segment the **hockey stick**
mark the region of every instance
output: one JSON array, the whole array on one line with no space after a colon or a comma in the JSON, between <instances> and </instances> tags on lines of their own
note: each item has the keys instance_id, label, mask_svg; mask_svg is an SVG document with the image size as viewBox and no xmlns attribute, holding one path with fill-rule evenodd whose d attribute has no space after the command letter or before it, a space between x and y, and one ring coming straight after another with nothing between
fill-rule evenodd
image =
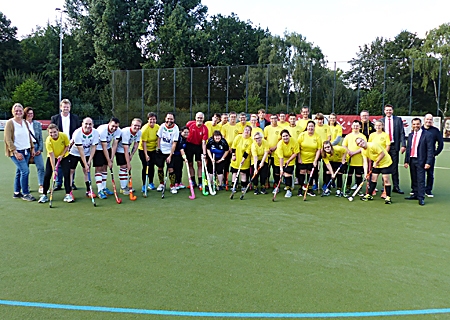
<instances>
[{"instance_id":1,"label":"hockey stick","mask_svg":"<svg viewBox=\"0 0 450 320\"><path fill-rule=\"evenodd\" d=\"M58 159L57 164L56 162L55 168L53 173L53 177L52 186L50 191L49 206L51 209L52 207L53 191L54 189L57 177L58 174L57 174L59 167L61 159Z\"/></svg>"},{"instance_id":2,"label":"hockey stick","mask_svg":"<svg viewBox=\"0 0 450 320\"><path fill-rule=\"evenodd\" d=\"M334 177L331 177L331 178L327 184L325 186L322 191L323 191L321 197L323 197L326 192L329 191L329 187L334 180L336 179L337 175L341 168L342 168L343 164L341 162L341 164L338 168L334 174Z\"/></svg>"},{"instance_id":3,"label":"hockey stick","mask_svg":"<svg viewBox=\"0 0 450 320\"><path fill-rule=\"evenodd\" d=\"M209 194L206 188L208 181L206 177L207 174L206 169L206 162L203 156L202 158L202 184L203 184L202 188L202 192L204 196L207 196Z\"/></svg>"},{"instance_id":4,"label":"hockey stick","mask_svg":"<svg viewBox=\"0 0 450 320\"><path fill-rule=\"evenodd\" d=\"M303 201L306 201L306 198L309 186L311 183L314 172L316 168L317 167L313 167L313 169L311 171L310 176L308 180L308 182L304 191Z\"/></svg>"},{"instance_id":5,"label":"hockey stick","mask_svg":"<svg viewBox=\"0 0 450 320\"><path fill-rule=\"evenodd\" d=\"M149 161L147 161L146 164L146 174L145 183L144 185L145 189L143 195L144 198L147 198L148 194L148 190L149 178L148 174L149 168Z\"/></svg>"},{"instance_id":6,"label":"hockey stick","mask_svg":"<svg viewBox=\"0 0 450 320\"><path fill-rule=\"evenodd\" d=\"M258 167L258 168L251 178L246 187L244 190L243 192L242 190L242 195L240 196L240 200L244 200L243 199L247 191L248 190L252 180L255 178L258 173L260 169L260 167Z\"/></svg>"},{"instance_id":7,"label":"hockey stick","mask_svg":"<svg viewBox=\"0 0 450 320\"><path fill-rule=\"evenodd\" d=\"M352 195L353 196L348 197L348 199L350 202L354 200L354 198L358 193L370 176L372 172L373 171L369 171L369 173L364 177L363 181L359 184L357 188Z\"/></svg>"},{"instance_id":8,"label":"hockey stick","mask_svg":"<svg viewBox=\"0 0 450 320\"><path fill-rule=\"evenodd\" d=\"M112 181L114 194L117 204L118 204L122 203L122 199L118 197L116 186L115 182L112 168L110 168L111 177Z\"/></svg>"},{"instance_id":9,"label":"hockey stick","mask_svg":"<svg viewBox=\"0 0 450 320\"><path fill-rule=\"evenodd\" d=\"M280 174L280 178L278 183L275 189L274 188L275 193L274 191L274 197L273 195L272 201L275 202L276 196L279 192L279 189L282 178ZM283 167L285 168L288 166L286 165Z\"/></svg>"},{"instance_id":10,"label":"hockey stick","mask_svg":"<svg viewBox=\"0 0 450 320\"><path fill-rule=\"evenodd\" d=\"M129 183L128 181L129 187L129 198L131 201L135 201L137 198L138 197L134 195L132 185L132 176L131 171L130 169L129 176Z\"/></svg>"},{"instance_id":11,"label":"hockey stick","mask_svg":"<svg viewBox=\"0 0 450 320\"><path fill-rule=\"evenodd\" d=\"M240 172L242 165L242 163L240 163L238 170L236 174L235 181L234 179L232 190L230 197L230 199L233 199L234 195L236 192L236 187L237 181L239 177Z\"/></svg>"},{"instance_id":12,"label":"hockey stick","mask_svg":"<svg viewBox=\"0 0 450 320\"><path fill-rule=\"evenodd\" d=\"M194 200L195 198L195 194L194 189L193 182L190 176L189 171L189 166L187 161L186 163L187 171L189 179L189 187L191 192L191 196L190 194L189 199Z\"/></svg>"},{"instance_id":13,"label":"hockey stick","mask_svg":"<svg viewBox=\"0 0 450 320\"><path fill-rule=\"evenodd\" d=\"M166 173L164 179L163 187L161 195L161 198L164 199L165 195L165 191L168 178L168 166L166 169Z\"/></svg>"},{"instance_id":14,"label":"hockey stick","mask_svg":"<svg viewBox=\"0 0 450 320\"><path fill-rule=\"evenodd\" d=\"M90 171L87 172L88 178L89 187L90 197L92 202L94 206L95 207L96 207L96 203L94 199L94 195L92 187L90 172Z\"/></svg>"}]
</instances>

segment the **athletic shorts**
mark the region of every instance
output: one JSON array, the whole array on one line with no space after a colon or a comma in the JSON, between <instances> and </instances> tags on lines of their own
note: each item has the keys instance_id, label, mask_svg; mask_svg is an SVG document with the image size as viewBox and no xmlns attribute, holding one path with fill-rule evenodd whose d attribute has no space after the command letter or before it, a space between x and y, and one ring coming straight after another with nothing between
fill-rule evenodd
<instances>
[{"instance_id":1,"label":"athletic shorts","mask_svg":"<svg viewBox=\"0 0 450 320\"><path fill-rule=\"evenodd\" d=\"M116 162L117 166L123 166L127 164L126 161L126 159L124 153L116 153L115 158L116 158Z\"/></svg>"},{"instance_id":2,"label":"athletic shorts","mask_svg":"<svg viewBox=\"0 0 450 320\"><path fill-rule=\"evenodd\" d=\"M216 161L215 168L215 173L219 174L223 174L224 173L225 161L225 160L218 163ZM212 161L208 161L207 164L207 169L208 173L213 173L213 168Z\"/></svg>"},{"instance_id":3,"label":"athletic shorts","mask_svg":"<svg viewBox=\"0 0 450 320\"><path fill-rule=\"evenodd\" d=\"M96 167L101 167L107 165L107 160L104 154L103 150L97 150L95 154L94 155L93 162L93 166ZM111 148L109 149L107 149L109 156L110 159L111 157L112 152Z\"/></svg>"},{"instance_id":4,"label":"athletic shorts","mask_svg":"<svg viewBox=\"0 0 450 320\"><path fill-rule=\"evenodd\" d=\"M341 166L342 162L330 162L331 165L334 172L336 172L337 169ZM339 173L345 173L347 169L347 164L343 164L339 171Z\"/></svg>"},{"instance_id":5,"label":"athletic shorts","mask_svg":"<svg viewBox=\"0 0 450 320\"><path fill-rule=\"evenodd\" d=\"M83 169L84 168L84 164L82 160L81 161L81 157L70 154L68 156L70 164L70 169L75 170L79 161L81 165ZM88 162L89 158L89 156L84 158L86 159L86 162Z\"/></svg>"},{"instance_id":6,"label":"athletic shorts","mask_svg":"<svg viewBox=\"0 0 450 320\"><path fill-rule=\"evenodd\" d=\"M294 166L289 166L285 168L284 167L284 172L288 174L292 175L294 171Z\"/></svg>"},{"instance_id":7,"label":"athletic shorts","mask_svg":"<svg viewBox=\"0 0 450 320\"><path fill-rule=\"evenodd\" d=\"M250 168L242 170L241 168L240 172L246 174L248 177L250 174ZM230 170L231 173L237 173L238 169L236 168L231 167Z\"/></svg>"},{"instance_id":8,"label":"athletic shorts","mask_svg":"<svg viewBox=\"0 0 450 320\"><path fill-rule=\"evenodd\" d=\"M363 175L364 171L363 166L350 166L348 172L350 175L354 173L357 175Z\"/></svg>"},{"instance_id":9,"label":"athletic shorts","mask_svg":"<svg viewBox=\"0 0 450 320\"><path fill-rule=\"evenodd\" d=\"M188 162L191 163L193 162L195 155L195 161L201 161L201 156L203 152L202 145L197 145L187 142L186 145L185 152Z\"/></svg>"},{"instance_id":10,"label":"athletic shorts","mask_svg":"<svg viewBox=\"0 0 450 320\"><path fill-rule=\"evenodd\" d=\"M390 165L389 167L381 168L374 168L372 169L372 173L377 174L392 174L392 169Z\"/></svg>"},{"instance_id":11,"label":"athletic shorts","mask_svg":"<svg viewBox=\"0 0 450 320\"><path fill-rule=\"evenodd\" d=\"M297 163L297 167L298 166L300 170L304 170L311 171L314 166L314 164L312 163L306 163L308 164L302 163L303 164Z\"/></svg>"},{"instance_id":12,"label":"athletic shorts","mask_svg":"<svg viewBox=\"0 0 450 320\"><path fill-rule=\"evenodd\" d=\"M167 168L173 168L173 156L171 159L170 163L166 164L166 159L168 158L169 154L163 154L162 152L158 151L156 154L156 156L155 163L158 168L164 168L165 165L167 165Z\"/></svg>"}]
</instances>

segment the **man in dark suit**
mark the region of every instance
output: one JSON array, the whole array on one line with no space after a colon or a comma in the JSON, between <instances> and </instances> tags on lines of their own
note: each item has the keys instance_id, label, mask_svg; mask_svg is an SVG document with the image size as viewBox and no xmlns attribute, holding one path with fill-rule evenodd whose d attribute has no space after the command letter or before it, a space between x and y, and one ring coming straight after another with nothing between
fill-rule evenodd
<instances>
[{"instance_id":1,"label":"man in dark suit","mask_svg":"<svg viewBox=\"0 0 450 320\"><path fill-rule=\"evenodd\" d=\"M80 122L78 116L74 114L70 113L71 107L71 103L69 99L63 99L60 104L61 113L55 115L51 117L51 122L57 125L60 132L64 132L72 140L72 135L75 130L80 127ZM62 171L58 170L58 175L56 183L55 190L60 190L62 187ZM75 191L77 189L73 183L72 187Z\"/></svg>"},{"instance_id":2,"label":"man in dark suit","mask_svg":"<svg viewBox=\"0 0 450 320\"><path fill-rule=\"evenodd\" d=\"M393 105L387 104L384 108L385 117L380 119L384 126L386 132L389 136L391 141L391 145L389 150L389 154L392 159L392 174L393 190L391 191L401 194L405 193L400 189L399 184L399 176L398 169L399 159L399 155L404 153L406 149L405 136L403 122L401 118L393 115Z\"/></svg>"},{"instance_id":3,"label":"man in dark suit","mask_svg":"<svg viewBox=\"0 0 450 320\"><path fill-rule=\"evenodd\" d=\"M434 174L435 158L442 152L444 145L442 133L433 125L433 115L429 113L425 115L422 130L429 132L432 136L434 155L432 163L430 163L430 168L426 172L426 184L425 195L428 197L434 197L432 190L434 182Z\"/></svg>"},{"instance_id":4,"label":"man in dark suit","mask_svg":"<svg viewBox=\"0 0 450 320\"><path fill-rule=\"evenodd\" d=\"M421 120L415 117L412 121L412 131L408 137L408 144L406 149L406 153L404 167L410 169L410 173L412 188L414 194L406 198L408 200L418 200L420 206L424 206L425 188L426 184L425 179L425 171L429 169L434 157L434 148L432 135L427 131L421 129Z\"/></svg>"}]
</instances>

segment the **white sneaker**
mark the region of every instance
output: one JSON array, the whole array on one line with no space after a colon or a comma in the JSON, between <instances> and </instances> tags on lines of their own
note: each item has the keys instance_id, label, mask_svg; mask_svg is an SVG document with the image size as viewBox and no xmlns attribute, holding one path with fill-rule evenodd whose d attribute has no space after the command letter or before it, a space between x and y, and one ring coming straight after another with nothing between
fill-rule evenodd
<instances>
[{"instance_id":1,"label":"white sneaker","mask_svg":"<svg viewBox=\"0 0 450 320\"><path fill-rule=\"evenodd\" d=\"M130 193L129 187L127 185L125 188L121 188L120 191L121 194L125 195L129 195Z\"/></svg>"},{"instance_id":2,"label":"white sneaker","mask_svg":"<svg viewBox=\"0 0 450 320\"><path fill-rule=\"evenodd\" d=\"M164 185L162 184L160 184L157 188L156 190L159 192L160 192L164 189Z\"/></svg>"},{"instance_id":3,"label":"white sneaker","mask_svg":"<svg viewBox=\"0 0 450 320\"><path fill-rule=\"evenodd\" d=\"M351 187L351 190L356 190L358 186L359 185L355 184Z\"/></svg>"},{"instance_id":4,"label":"white sneaker","mask_svg":"<svg viewBox=\"0 0 450 320\"><path fill-rule=\"evenodd\" d=\"M285 196L287 198L293 197L292 196L292 191L291 190L287 190Z\"/></svg>"},{"instance_id":5,"label":"white sneaker","mask_svg":"<svg viewBox=\"0 0 450 320\"><path fill-rule=\"evenodd\" d=\"M38 201L38 203L44 203L48 202L48 199L47 195L44 194L43 193Z\"/></svg>"},{"instance_id":6,"label":"white sneaker","mask_svg":"<svg viewBox=\"0 0 450 320\"><path fill-rule=\"evenodd\" d=\"M174 186L170 188L170 192L173 194L177 194L178 192L176 187Z\"/></svg>"},{"instance_id":7,"label":"white sneaker","mask_svg":"<svg viewBox=\"0 0 450 320\"><path fill-rule=\"evenodd\" d=\"M43 194L43 186L40 186L38 192L41 194Z\"/></svg>"},{"instance_id":8,"label":"white sneaker","mask_svg":"<svg viewBox=\"0 0 450 320\"><path fill-rule=\"evenodd\" d=\"M63 201L66 202L70 203L75 201L74 200L74 199L71 194L67 194L64 199Z\"/></svg>"}]
</instances>

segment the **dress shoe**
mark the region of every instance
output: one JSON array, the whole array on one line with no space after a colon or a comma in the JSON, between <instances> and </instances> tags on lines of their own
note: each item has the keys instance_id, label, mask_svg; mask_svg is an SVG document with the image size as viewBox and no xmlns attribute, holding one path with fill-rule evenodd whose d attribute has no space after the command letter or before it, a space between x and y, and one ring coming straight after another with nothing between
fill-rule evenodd
<instances>
[{"instance_id":1,"label":"dress shoe","mask_svg":"<svg viewBox=\"0 0 450 320\"><path fill-rule=\"evenodd\" d=\"M399 194L404 194L404 192L399 188L394 188L392 191Z\"/></svg>"},{"instance_id":2,"label":"dress shoe","mask_svg":"<svg viewBox=\"0 0 450 320\"><path fill-rule=\"evenodd\" d=\"M418 202L420 206L424 206L425 205L425 201L422 199L420 200L418 200Z\"/></svg>"},{"instance_id":3,"label":"dress shoe","mask_svg":"<svg viewBox=\"0 0 450 320\"><path fill-rule=\"evenodd\" d=\"M405 197L406 200L417 200L419 199L415 196L408 196L410 197Z\"/></svg>"}]
</instances>

